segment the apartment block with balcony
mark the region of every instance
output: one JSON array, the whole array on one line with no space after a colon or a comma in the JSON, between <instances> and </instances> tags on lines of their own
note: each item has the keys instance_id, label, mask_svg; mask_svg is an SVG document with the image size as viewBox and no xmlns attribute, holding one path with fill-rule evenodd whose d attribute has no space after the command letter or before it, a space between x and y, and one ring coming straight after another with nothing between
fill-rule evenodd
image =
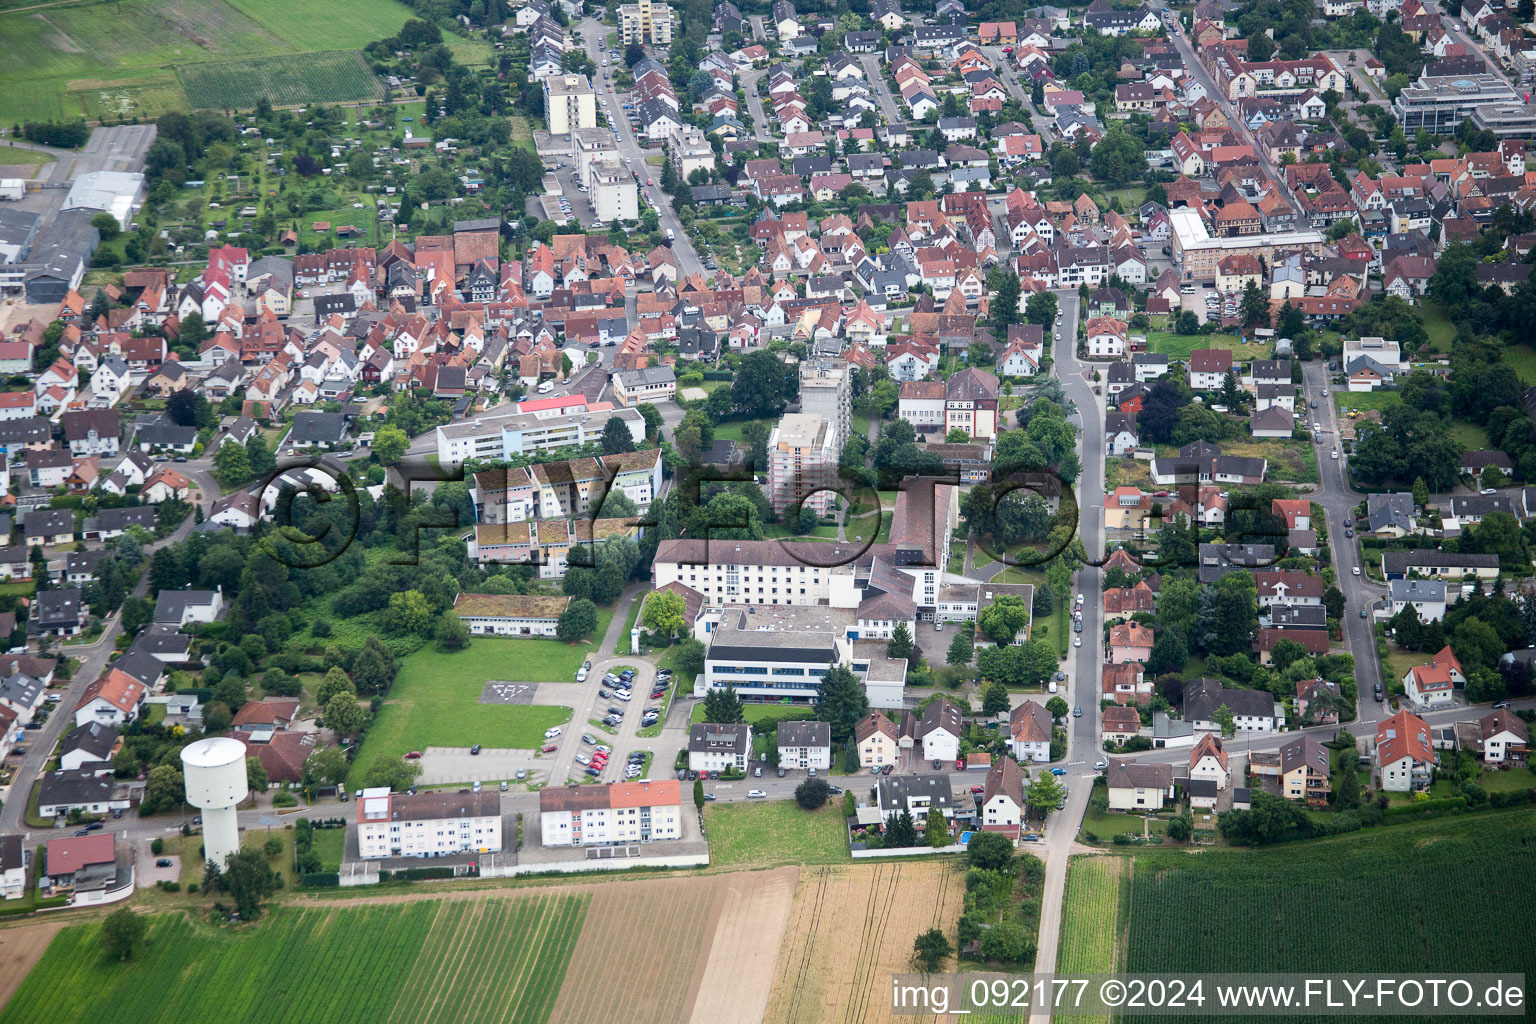
<instances>
[{"instance_id":1,"label":"apartment block with balcony","mask_svg":"<svg viewBox=\"0 0 1536 1024\"><path fill-rule=\"evenodd\" d=\"M585 128L589 129L597 126L596 94L587 78L582 75L558 75L544 79L544 92L546 121L551 135L569 135L576 130Z\"/></svg>"},{"instance_id":2,"label":"apartment block with balcony","mask_svg":"<svg viewBox=\"0 0 1536 1024\"><path fill-rule=\"evenodd\" d=\"M784 415L768 441L769 499L775 512L781 514L788 509L799 506L811 508L818 516L827 514L836 496L832 489L836 487L839 452L836 442L836 431L826 418L805 413Z\"/></svg>"}]
</instances>

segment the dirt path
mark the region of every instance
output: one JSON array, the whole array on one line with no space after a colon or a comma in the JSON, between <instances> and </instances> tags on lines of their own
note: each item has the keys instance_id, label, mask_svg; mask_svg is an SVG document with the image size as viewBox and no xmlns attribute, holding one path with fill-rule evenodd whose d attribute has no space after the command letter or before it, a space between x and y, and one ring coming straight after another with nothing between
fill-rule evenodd
<instances>
[{"instance_id":1,"label":"dirt path","mask_svg":"<svg viewBox=\"0 0 1536 1024\"><path fill-rule=\"evenodd\" d=\"M66 921L60 919L19 927L0 930L0 1009L4 1006L19 987L23 979L40 958L53 938L66 925Z\"/></svg>"},{"instance_id":2,"label":"dirt path","mask_svg":"<svg viewBox=\"0 0 1536 1024\"><path fill-rule=\"evenodd\" d=\"M732 882L709 945L709 958L699 984L698 997L693 1001L692 1024L755 1024L764 1019L776 971L777 955L785 932L799 874L797 867L730 877Z\"/></svg>"}]
</instances>

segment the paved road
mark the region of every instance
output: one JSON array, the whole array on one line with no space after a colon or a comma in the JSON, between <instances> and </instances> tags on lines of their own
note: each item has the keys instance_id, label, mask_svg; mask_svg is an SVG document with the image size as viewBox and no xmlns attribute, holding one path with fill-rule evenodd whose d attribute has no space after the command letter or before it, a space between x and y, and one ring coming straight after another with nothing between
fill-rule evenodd
<instances>
[{"instance_id":1,"label":"paved road","mask_svg":"<svg viewBox=\"0 0 1536 1024\"><path fill-rule=\"evenodd\" d=\"M1065 782L1068 792L1066 808L1048 815L1044 845L1036 851L1046 862L1036 960L1038 971L1054 971L1070 850L1087 807L1098 745L1100 651L1102 572L1097 566L1087 565L1077 574L1076 591L1084 596L1083 611L1083 646L1073 648L1067 664L1069 702L1083 709L1082 717L1069 719L1069 743ZM1075 404L1081 425L1080 457L1083 471L1075 487L1080 509L1078 532L1091 562L1100 560L1104 551L1104 525L1102 507L1105 456L1102 400L1092 392L1091 368L1077 360L1075 350L1080 303L1077 291L1058 291L1061 341L1053 341L1052 358L1068 398ZM1049 1014L1036 1014L1032 1020L1049 1021Z\"/></svg>"},{"instance_id":2,"label":"paved road","mask_svg":"<svg viewBox=\"0 0 1536 1024\"><path fill-rule=\"evenodd\" d=\"M1355 659L1355 675L1362 699L1357 701L1357 711L1362 723L1373 722L1383 715L1383 707L1370 699L1371 688L1382 675L1375 641L1374 618L1360 619L1360 611L1384 595L1384 589L1365 578L1359 545L1345 536L1345 525L1353 522L1353 511L1362 497L1350 489L1347 479L1347 462L1339 445L1338 414L1328 385L1326 363L1316 360L1303 365L1306 413L1323 424L1325 443L1317 446L1320 488L1311 498L1324 508L1328 524L1329 544L1340 590L1345 594L1346 603L1342 626L1348 646ZM1340 450L1341 459L1333 460L1330 453ZM1312 399L1318 402L1317 410L1309 409ZM1356 567L1361 568L1362 576L1353 575Z\"/></svg>"},{"instance_id":3,"label":"paved road","mask_svg":"<svg viewBox=\"0 0 1536 1024\"><path fill-rule=\"evenodd\" d=\"M643 183L649 171L644 157L662 153L660 149L647 149L636 136L622 107L623 102L610 81L605 82L600 79L594 85L598 92L599 101L612 125L618 129L620 156ZM658 186L648 189L640 187L658 199L654 204L658 212L663 233L671 231L674 239L672 247L683 277L704 273L704 268L686 232L667 198ZM603 42L608 30L596 20L588 18L579 23L587 50L595 65L601 66L605 52Z\"/></svg>"},{"instance_id":4,"label":"paved road","mask_svg":"<svg viewBox=\"0 0 1536 1024\"><path fill-rule=\"evenodd\" d=\"M759 142L768 142L773 140L770 117L758 92L758 83L765 74L767 69L757 69L740 73L740 88L745 92L749 112L753 120L754 136Z\"/></svg>"},{"instance_id":5,"label":"paved road","mask_svg":"<svg viewBox=\"0 0 1536 1024\"><path fill-rule=\"evenodd\" d=\"M27 753L17 768L10 791L0 811L0 834L11 834L25 829L24 813L33 783L42 776L44 764L65 732L74 727L73 711L88 686L100 676L115 648L116 637L122 632L120 612L115 612L106 620L102 635L93 645L56 648L55 655L79 658L79 664L53 713L40 731L29 732L26 737ZM131 592L133 596L142 597L148 593L148 556L161 547L181 542L190 532L196 518L190 515L179 528L163 540L147 545L143 576ZM215 487L211 492L205 490L201 503L206 510L218 493Z\"/></svg>"},{"instance_id":6,"label":"paved road","mask_svg":"<svg viewBox=\"0 0 1536 1024\"><path fill-rule=\"evenodd\" d=\"M1181 22L1175 21L1174 25L1168 28L1168 34L1187 66L1226 115L1235 132L1242 141L1251 146L1266 174L1277 183L1281 195L1292 208L1298 219L1298 226L1305 226L1305 212L1285 181L1283 174L1269 159L1264 148L1239 115L1234 105L1219 88L1206 68L1198 59L1190 41L1185 33ZM1161 11L1163 7L1159 1L1152 9Z\"/></svg>"},{"instance_id":7,"label":"paved road","mask_svg":"<svg viewBox=\"0 0 1536 1024\"><path fill-rule=\"evenodd\" d=\"M883 71L883 63L881 58L874 54L864 54L859 58L871 87L874 91L881 110L888 124L900 123L902 118Z\"/></svg>"}]
</instances>

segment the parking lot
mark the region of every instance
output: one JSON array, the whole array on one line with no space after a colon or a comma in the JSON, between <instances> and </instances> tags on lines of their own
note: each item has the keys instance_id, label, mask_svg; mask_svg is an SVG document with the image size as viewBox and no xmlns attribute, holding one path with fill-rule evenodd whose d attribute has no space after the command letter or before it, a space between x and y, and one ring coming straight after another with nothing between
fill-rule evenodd
<instances>
[{"instance_id":1,"label":"parking lot","mask_svg":"<svg viewBox=\"0 0 1536 1024\"><path fill-rule=\"evenodd\" d=\"M516 779L516 774L520 769L529 773L526 782L548 782L554 761L553 755L538 756L536 751L508 748L483 748L477 756L466 747L428 747L419 761L423 771L418 781L419 785L437 785L478 781L484 784Z\"/></svg>"}]
</instances>

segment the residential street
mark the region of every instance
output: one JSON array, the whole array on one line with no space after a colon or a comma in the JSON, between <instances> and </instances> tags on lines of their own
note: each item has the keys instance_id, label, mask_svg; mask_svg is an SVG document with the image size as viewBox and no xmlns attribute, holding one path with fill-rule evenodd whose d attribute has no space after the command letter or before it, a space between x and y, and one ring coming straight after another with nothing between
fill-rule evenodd
<instances>
[{"instance_id":1,"label":"residential street","mask_svg":"<svg viewBox=\"0 0 1536 1024\"><path fill-rule=\"evenodd\" d=\"M653 177L659 172L645 163L645 156L662 154L661 148L646 150L637 138L622 106L623 100L611 82L595 76L594 88L598 91L599 107L618 132L619 153L624 162L639 178L639 189L652 198L652 204L658 211L662 233L672 232L673 248L682 278L703 273L703 266L669 199L659 186L648 187L643 184L648 173ZM588 18L579 23L587 52L595 65L601 67L606 51L604 43L608 29L597 20ZM616 66L610 66L610 71L617 70Z\"/></svg>"}]
</instances>

